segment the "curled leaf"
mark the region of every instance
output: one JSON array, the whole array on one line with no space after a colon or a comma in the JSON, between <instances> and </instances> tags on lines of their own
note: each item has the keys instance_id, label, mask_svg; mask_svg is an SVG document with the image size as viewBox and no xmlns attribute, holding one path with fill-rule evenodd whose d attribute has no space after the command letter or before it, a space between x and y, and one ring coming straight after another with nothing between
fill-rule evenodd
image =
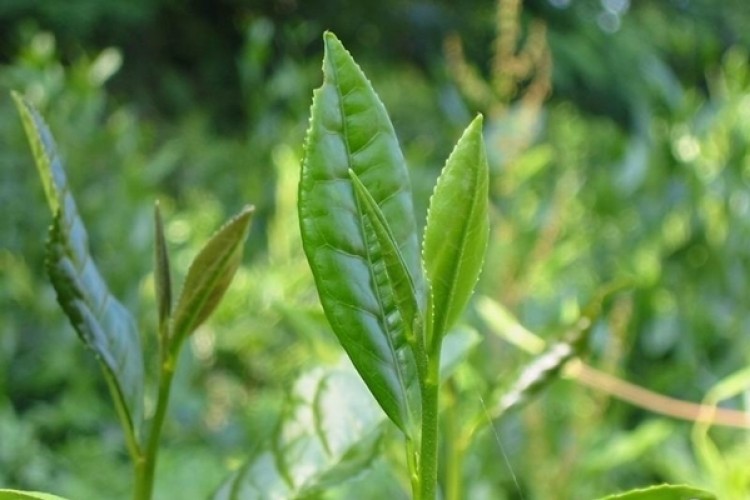
<instances>
[{"instance_id":1,"label":"curled leaf","mask_svg":"<svg viewBox=\"0 0 750 500\"><path fill-rule=\"evenodd\" d=\"M144 374L140 337L134 319L124 306L111 295L89 252L88 236L68 185L64 169L50 130L34 107L17 94L13 94L54 219L49 235L46 254L46 268L57 294L57 299L81 339L94 353L101 363L117 409L126 430L130 452L134 457L138 452L138 433L142 418Z\"/></svg>"}]
</instances>

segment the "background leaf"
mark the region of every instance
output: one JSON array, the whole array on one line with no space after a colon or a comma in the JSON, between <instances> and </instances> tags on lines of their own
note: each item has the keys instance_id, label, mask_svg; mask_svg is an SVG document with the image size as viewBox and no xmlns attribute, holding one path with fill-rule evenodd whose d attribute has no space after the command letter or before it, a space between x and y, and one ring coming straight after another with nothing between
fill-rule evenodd
<instances>
[{"instance_id":1,"label":"background leaf","mask_svg":"<svg viewBox=\"0 0 750 500\"><path fill-rule=\"evenodd\" d=\"M430 204L424 236L423 257L426 272L431 288L433 313L433 326L431 344L434 350L444 334L463 312L475 285L483 262L489 233L488 206L488 168L482 133L482 118L480 114L466 129L447 161L445 167L438 180Z\"/></svg>"},{"instance_id":2,"label":"background leaf","mask_svg":"<svg viewBox=\"0 0 750 500\"><path fill-rule=\"evenodd\" d=\"M0 489L0 500L65 500L64 498L47 493L4 489Z\"/></svg>"},{"instance_id":3,"label":"background leaf","mask_svg":"<svg viewBox=\"0 0 750 500\"><path fill-rule=\"evenodd\" d=\"M630 491L601 498L600 500L715 500L717 497L709 492L689 486L681 485L660 485L652 487Z\"/></svg>"},{"instance_id":4,"label":"background leaf","mask_svg":"<svg viewBox=\"0 0 750 500\"><path fill-rule=\"evenodd\" d=\"M241 262L245 242L249 229L253 207L247 206L215 233L201 250L192 263L187 274L180 297L175 308L172 330L172 349L177 349L187 335L193 332L215 309L228 287Z\"/></svg>"},{"instance_id":5,"label":"background leaf","mask_svg":"<svg viewBox=\"0 0 750 500\"><path fill-rule=\"evenodd\" d=\"M131 454L135 450L143 409L144 368L139 334L133 317L110 293L89 252L87 233L69 188L64 170L50 131L37 111L17 94L13 94L54 217L47 246L46 267L57 294L58 301L81 338L101 362L118 411L126 426Z\"/></svg>"},{"instance_id":6,"label":"background leaf","mask_svg":"<svg viewBox=\"0 0 750 500\"><path fill-rule=\"evenodd\" d=\"M263 499L267 498L286 499L306 498L341 484L366 468L377 454L383 414L350 364L337 367L317 368L302 376L295 384L286 416L277 434L269 445L255 453L253 458L221 487L213 499Z\"/></svg>"},{"instance_id":7,"label":"background leaf","mask_svg":"<svg viewBox=\"0 0 750 500\"><path fill-rule=\"evenodd\" d=\"M415 376L414 360L404 337L404 325L393 299L382 285L387 279L380 249L369 247L348 172L352 170L368 190L388 221L395 241L412 276L418 296L422 293L416 225L414 220L409 178L390 119L371 85L349 54L332 33L325 33L324 84L315 91L299 190L299 215L304 249L313 273L322 305L333 330L372 393L391 420L406 433L411 411L407 391Z\"/></svg>"}]
</instances>

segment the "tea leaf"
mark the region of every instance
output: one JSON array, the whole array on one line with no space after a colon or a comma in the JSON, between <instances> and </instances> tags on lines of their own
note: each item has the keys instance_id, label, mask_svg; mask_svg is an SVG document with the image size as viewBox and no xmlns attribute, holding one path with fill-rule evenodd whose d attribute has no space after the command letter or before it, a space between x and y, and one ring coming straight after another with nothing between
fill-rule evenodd
<instances>
[{"instance_id":1,"label":"tea leaf","mask_svg":"<svg viewBox=\"0 0 750 500\"><path fill-rule=\"evenodd\" d=\"M488 168L482 133L482 118L480 114L467 128L452 152L438 180L430 204L424 236L423 251L423 260L431 291L433 314L431 337L427 341L433 352L438 348L443 335L453 325L465 308L478 278L487 244L489 231L488 210Z\"/></svg>"},{"instance_id":2,"label":"tea leaf","mask_svg":"<svg viewBox=\"0 0 750 500\"><path fill-rule=\"evenodd\" d=\"M405 327L394 298L384 285L387 279L382 248L367 239L367 229L360 214L349 171L353 171L381 210L413 281L418 303L423 292L418 246L408 173L390 119L370 83L334 34L325 33L324 82L314 93L310 125L307 135L299 191L299 211L304 250L313 273L322 305L331 326L361 376L389 418L406 434L415 413L407 393L415 377L415 361L405 338Z\"/></svg>"},{"instance_id":3,"label":"tea leaf","mask_svg":"<svg viewBox=\"0 0 750 500\"><path fill-rule=\"evenodd\" d=\"M28 491L24 491L5 489L0 489L0 500L66 500L62 497L61 497L47 493Z\"/></svg>"},{"instance_id":4,"label":"tea leaf","mask_svg":"<svg viewBox=\"0 0 750 500\"><path fill-rule=\"evenodd\" d=\"M194 331L214 310L225 293L237 270L241 261L254 207L246 206L243 210L230 220L211 237L195 258L190 267L174 312L171 334L171 349L176 352L184 339Z\"/></svg>"},{"instance_id":5,"label":"tea leaf","mask_svg":"<svg viewBox=\"0 0 750 500\"><path fill-rule=\"evenodd\" d=\"M666 485L666 484L627 492L603 497L598 500L717 500L715 495L704 490L684 485Z\"/></svg>"},{"instance_id":6,"label":"tea leaf","mask_svg":"<svg viewBox=\"0 0 750 500\"><path fill-rule=\"evenodd\" d=\"M165 325L167 325L171 313L172 299L171 286L170 267L168 251L164 234L164 227L158 202L156 203L154 212L155 224L155 233L154 237L155 245L155 272L154 277L158 311L159 330L161 335L166 333ZM162 346L166 346L166 339L162 339Z\"/></svg>"},{"instance_id":7,"label":"tea leaf","mask_svg":"<svg viewBox=\"0 0 750 500\"><path fill-rule=\"evenodd\" d=\"M407 340L411 338L410 342L415 343L413 326L419 314L416 294L413 282L402 256L393 238L387 221L369 192L353 171L349 170L354 188L368 244L370 248L379 247L385 267L389 289L388 293L393 296L402 320Z\"/></svg>"},{"instance_id":8,"label":"tea leaf","mask_svg":"<svg viewBox=\"0 0 750 500\"><path fill-rule=\"evenodd\" d=\"M281 500L313 497L331 487L337 486L366 468L377 454L383 415L361 380L350 366L331 368L318 368L302 376L295 384L286 417L272 443L260 451L222 486L213 500L240 499L244 500L274 498Z\"/></svg>"},{"instance_id":9,"label":"tea leaf","mask_svg":"<svg viewBox=\"0 0 750 500\"><path fill-rule=\"evenodd\" d=\"M64 170L49 128L34 107L17 94L13 94L54 218L47 244L46 268L57 294L58 301L82 340L94 353L101 363L117 409L126 429L131 454L137 454L138 431L142 420L144 369L139 335L134 318L110 293L89 252L87 233L69 188Z\"/></svg>"}]
</instances>

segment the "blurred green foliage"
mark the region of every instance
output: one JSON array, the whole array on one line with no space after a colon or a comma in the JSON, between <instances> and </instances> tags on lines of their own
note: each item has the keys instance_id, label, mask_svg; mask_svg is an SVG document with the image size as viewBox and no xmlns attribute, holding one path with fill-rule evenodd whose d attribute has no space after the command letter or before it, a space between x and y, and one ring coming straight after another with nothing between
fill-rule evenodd
<instances>
[{"instance_id":1,"label":"blurred green foliage","mask_svg":"<svg viewBox=\"0 0 750 500\"><path fill-rule=\"evenodd\" d=\"M0 486L50 491L73 498L127 497L129 472L123 443L94 359L81 348L58 307L43 271L43 244L49 217L8 91L16 88L39 106L57 138L99 265L115 294L136 312L147 347L156 343L152 267L152 202L160 199L176 269L183 269L220 221L249 201L258 207L245 261L216 316L196 333L178 371L158 475L157 498L170 498L189 489L191 498L207 497L276 427L295 379L316 365L338 363L340 349L322 317L298 236L296 187L311 90L319 84L320 32L332 28L358 57L390 111L411 170L418 214L423 214L438 170L463 126L476 110L488 113L486 132L492 171L493 232L480 290L512 310L527 329L553 340L605 284L626 278L633 287L609 300L594 327L589 363L660 393L696 402L713 393L722 404L748 412L747 384L725 394L711 389L750 364L750 285L750 61L750 12L743 1L528 0L518 20L522 40L532 20L544 21L551 62L550 95L524 100L534 78L520 78L516 93L495 95L500 109L472 99L451 70L442 42L453 33L461 38L465 60L482 80L492 81L496 6L495 1L273 2L201 2L5 1L0 4L0 315ZM488 425L474 437L463 465L466 498L586 498L662 481L689 482L714 490L723 498L743 498L750 489L748 432L734 429L696 429L563 380L525 409ZM483 397L528 361L526 355L493 334L474 311L465 320L484 335L483 345L456 374L453 400L482 412ZM366 491L374 498L406 496L405 480L394 466L401 452L397 442L385 439L386 459L330 496Z\"/></svg>"}]
</instances>

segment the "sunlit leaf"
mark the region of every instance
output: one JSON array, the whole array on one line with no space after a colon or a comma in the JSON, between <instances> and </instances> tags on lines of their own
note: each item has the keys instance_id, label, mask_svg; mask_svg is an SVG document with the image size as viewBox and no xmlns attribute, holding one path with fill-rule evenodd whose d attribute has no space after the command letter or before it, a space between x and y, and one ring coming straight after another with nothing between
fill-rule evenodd
<instances>
[{"instance_id":1,"label":"sunlit leaf","mask_svg":"<svg viewBox=\"0 0 750 500\"><path fill-rule=\"evenodd\" d=\"M414 218L409 177L390 119L368 80L336 37L330 33L325 33L324 81L314 96L299 189L299 211L304 250L313 273L322 305L333 330L375 398L392 421L407 434L415 411L408 395L416 370L414 359L405 338L404 324L394 298L384 285L387 279L382 249L368 242L349 173L353 171L378 205L390 228L393 238L413 279L417 298L423 294L416 225Z\"/></svg>"},{"instance_id":2,"label":"sunlit leaf","mask_svg":"<svg viewBox=\"0 0 750 500\"><path fill-rule=\"evenodd\" d=\"M655 486L612 495L598 499L601 500L716 500L717 496L704 490L684 485L659 485Z\"/></svg>"},{"instance_id":3,"label":"sunlit leaf","mask_svg":"<svg viewBox=\"0 0 750 500\"><path fill-rule=\"evenodd\" d=\"M0 489L0 500L66 500L62 497L61 497L47 493L36 492L5 489Z\"/></svg>"},{"instance_id":4,"label":"sunlit leaf","mask_svg":"<svg viewBox=\"0 0 750 500\"><path fill-rule=\"evenodd\" d=\"M88 236L69 188L64 170L52 136L46 124L33 106L14 93L14 98L24 126L54 219L47 244L46 267L57 294L58 301L82 340L94 353L101 363L118 412L126 427L131 454L135 452L139 427L142 419L144 371L140 339L133 317L110 293L89 252Z\"/></svg>"},{"instance_id":5,"label":"sunlit leaf","mask_svg":"<svg viewBox=\"0 0 750 500\"><path fill-rule=\"evenodd\" d=\"M177 350L186 336L190 335L214 310L228 288L241 262L245 241L247 237L254 208L248 205L214 234L200 251L191 264L173 315L171 349Z\"/></svg>"},{"instance_id":6,"label":"sunlit leaf","mask_svg":"<svg viewBox=\"0 0 750 500\"><path fill-rule=\"evenodd\" d=\"M423 244L423 260L431 291L433 312L432 337L428 342L432 349L436 349L445 333L455 322L462 313L473 291L483 262L489 234L488 205L488 168L482 133L482 118L480 114L467 128L448 159L431 198Z\"/></svg>"},{"instance_id":7,"label":"sunlit leaf","mask_svg":"<svg viewBox=\"0 0 750 500\"><path fill-rule=\"evenodd\" d=\"M256 452L249 462L230 477L214 496L214 500L245 500L274 498L278 500L308 498L340 484L366 469L377 453L383 414L352 367L348 366L334 368L318 368L300 378L295 384L286 416L277 434L267 446Z\"/></svg>"},{"instance_id":8,"label":"sunlit leaf","mask_svg":"<svg viewBox=\"0 0 750 500\"><path fill-rule=\"evenodd\" d=\"M366 239L370 248L379 247L385 268L389 293L394 299L406 331L407 339L414 334L413 329L414 323L419 314L416 294L413 282L402 256L394 240L387 222L378 205L353 171L349 170L362 219Z\"/></svg>"}]
</instances>

